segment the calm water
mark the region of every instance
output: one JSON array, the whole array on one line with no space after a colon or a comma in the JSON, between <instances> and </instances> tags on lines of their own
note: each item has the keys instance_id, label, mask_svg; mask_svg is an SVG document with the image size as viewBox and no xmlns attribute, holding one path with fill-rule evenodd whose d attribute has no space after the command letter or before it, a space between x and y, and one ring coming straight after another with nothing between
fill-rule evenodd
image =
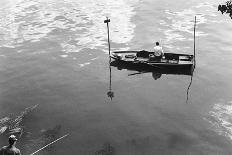
<instances>
[{"instance_id":1,"label":"calm water","mask_svg":"<svg viewBox=\"0 0 232 155\"><path fill-rule=\"evenodd\" d=\"M163 1L149 0L57 0L0 0L0 118L15 117L28 107L39 105L25 116L20 124L24 128L24 133L19 139L18 146L23 154L28 154L45 145L55 139L69 133L70 135L38 154L43 155L47 154L51 155L72 154L88 155L95 154L136 155L173 154L177 155L186 154L208 154L223 155L232 154L232 98L231 94L232 88L231 78L232 74L232 48L231 41L232 21L228 15L222 15L217 10L218 4L223 2L216 0L188 0ZM115 97L111 100L108 96L110 77L107 51L106 26L103 21L107 15L110 19L110 34L112 50L139 50L144 49L151 50L156 40L160 41L166 52L193 53L193 22L195 14L197 16L196 53L197 65L189 92L189 101L186 105L186 93L191 77L184 75L162 75L159 79L154 80L151 73L139 74L130 77L135 71L122 70L112 67L112 89ZM0 145L7 145L7 131L0 135Z\"/></svg>"}]
</instances>

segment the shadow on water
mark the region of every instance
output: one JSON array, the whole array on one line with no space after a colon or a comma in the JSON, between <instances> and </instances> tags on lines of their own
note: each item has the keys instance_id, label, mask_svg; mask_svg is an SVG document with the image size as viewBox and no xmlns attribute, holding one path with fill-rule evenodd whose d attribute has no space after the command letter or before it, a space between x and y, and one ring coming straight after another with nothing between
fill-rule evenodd
<instances>
[{"instance_id":1,"label":"shadow on water","mask_svg":"<svg viewBox=\"0 0 232 155\"><path fill-rule=\"evenodd\" d=\"M24 132L25 134L25 126L22 125L22 122L23 120L28 114L29 113L35 109L38 105L34 105L34 106L29 107L25 109L25 110L20 113L20 115L10 114L10 115L0 119L0 135L4 133L5 131L7 135L11 134L15 134L20 138L23 134Z\"/></svg>"},{"instance_id":2,"label":"shadow on water","mask_svg":"<svg viewBox=\"0 0 232 155\"><path fill-rule=\"evenodd\" d=\"M223 5L219 4L218 7L218 11L221 11L222 14L226 13L229 14L229 15L232 20L232 1L226 1L225 4L221 4Z\"/></svg>"}]
</instances>

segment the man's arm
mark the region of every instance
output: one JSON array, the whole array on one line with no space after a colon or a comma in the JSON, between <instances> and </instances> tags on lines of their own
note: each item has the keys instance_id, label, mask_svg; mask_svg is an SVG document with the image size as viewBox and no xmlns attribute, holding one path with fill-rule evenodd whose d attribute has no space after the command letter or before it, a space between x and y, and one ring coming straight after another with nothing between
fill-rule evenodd
<instances>
[{"instance_id":1,"label":"man's arm","mask_svg":"<svg viewBox=\"0 0 232 155\"><path fill-rule=\"evenodd\" d=\"M163 58L164 55L163 48L161 46L161 54Z\"/></svg>"}]
</instances>

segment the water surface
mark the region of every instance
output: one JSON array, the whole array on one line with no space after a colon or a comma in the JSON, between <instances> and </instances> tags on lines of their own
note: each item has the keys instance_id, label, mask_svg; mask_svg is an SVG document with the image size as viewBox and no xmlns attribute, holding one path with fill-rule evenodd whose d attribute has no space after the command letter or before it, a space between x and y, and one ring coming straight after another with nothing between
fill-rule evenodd
<instances>
[{"instance_id":1,"label":"water surface","mask_svg":"<svg viewBox=\"0 0 232 155\"><path fill-rule=\"evenodd\" d=\"M231 125L231 95L232 85L230 81L232 74L231 40L232 20L216 10L220 1L210 0L203 1L195 0L186 1L182 0L171 1L143 0L94 0L64 0L39 0L2 0L0 12L0 118L17 116L28 107L38 105L35 109L26 115L20 124L24 129L24 133L19 140L18 145L23 154L28 154L67 133L71 135L38 154L116 154L120 155L163 154L232 154L231 143L232 132ZM112 101L107 95L110 80L106 26L103 22L107 15L110 19L110 35L112 50L139 50L143 49L150 50L158 39L166 52L172 52L193 54L193 25L195 14L197 18L196 47L196 57L197 63L189 93L189 101L186 105L186 93L191 77L184 75L163 75L155 81L151 73L137 74L133 76L127 76L136 72L123 69L111 68L112 83L111 88L114 93ZM6 145L8 134L4 132L0 137L0 145Z\"/></svg>"}]
</instances>

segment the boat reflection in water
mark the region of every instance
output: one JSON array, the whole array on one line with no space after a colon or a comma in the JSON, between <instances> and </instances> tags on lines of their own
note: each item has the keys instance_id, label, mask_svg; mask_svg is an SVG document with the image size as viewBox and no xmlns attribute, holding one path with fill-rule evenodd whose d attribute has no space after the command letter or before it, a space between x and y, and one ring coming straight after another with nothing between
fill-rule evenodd
<instances>
[{"instance_id":1,"label":"boat reflection in water","mask_svg":"<svg viewBox=\"0 0 232 155\"><path fill-rule=\"evenodd\" d=\"M152 66L137 64L127 63L122 61L118 61L117 60L110 62L110 90L108 93L112 92L113 93L111 90L111 66L117 67L119 71L120 70L125 69L132 71L136 71L138 72L134 73L127 75L129 76L146 73L152 73L152 76L154 80L159 80L157 79L161 78L162 74L171 75L184 75L191 76L191 78L188 86L186 92L186 102L188 105L189 101L189 93L193 78L194 66L190 67L182 68L175 68L177 69L169 68L164 68L156 66ZM109 95L108 95L109 97L111 96ZM111 98L112 100L112 97Z\"/></svg>"},{"instance_id":2,"label":"boat reflection in water","mask_svg":"<svg viewBox=\"0 0 232 155\"><path fill-rule=\"evenodd\" d=\"M152 66L137 64L124 63L121 61L112 61L110 64L110 65L118 68L118 70L126 69L129 70L133 71L137 71L137 73L129 74L129 76L135 75L138 74L148 73L151 72L152 74L153 79L155 80L159 79L162 75L162 74L183 75L187 75L192 76L193 72L193 68L185 67L187 68L177 68L175 69L171 68L167 68L156 66Z\"/></svg>"}]
</instances>

